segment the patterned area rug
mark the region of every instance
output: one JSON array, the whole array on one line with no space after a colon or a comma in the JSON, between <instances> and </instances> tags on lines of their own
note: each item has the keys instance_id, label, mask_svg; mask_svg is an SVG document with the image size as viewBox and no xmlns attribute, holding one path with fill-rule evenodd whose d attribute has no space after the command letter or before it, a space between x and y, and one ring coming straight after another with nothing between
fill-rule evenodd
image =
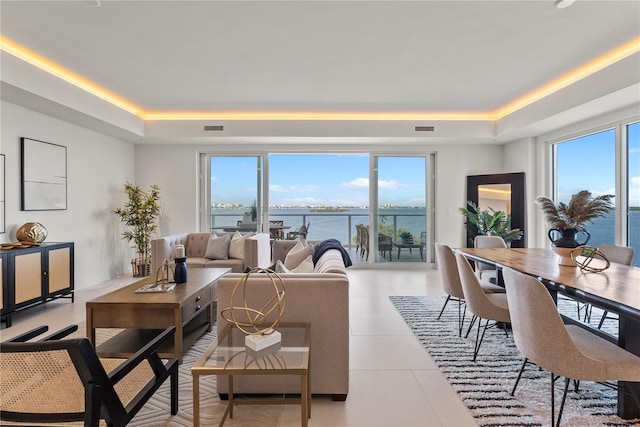
<instances>
[{"instance_id":1,"label":"patterned area rug","mask_svg":"<svg viewBox=\"0 0 640 427\"><path fill-rule=\"evenodd\" d=\"M179 367L179 411L174 417L170 413L170 389L168 379L139 412L128 425L134 427L142 427L193 426L193 385L191 373L191 368L210 344L216 337L215 325L213 331L204 335L183 355L183 362ZM234 408L234 418L225 420L225 426L247 427L262 426L277 426L282 407L278 405L242 405ZM200 378L200 425L205 426L218 425L226 408L226 401L221 401L216 393L216 376L209 376ZM116 330L99 329L96 335L96 342L101 343L117 332ZM84 324L80 324L79 331L85 331Z\"/></svg>"},{"instance_id":2,"label":"patterned area rug","mask_svg":"<svg viewBox=\"0 0 640 427\"><path fill-rule=\"evenodd\" d=\"M476 326L466 340L464 336L469 318L467 317L462 338L458 337L457 326L457 302L449 303L440 320L436 319L446 299L408 296L390 296L391 300L415 335L432 357L449 382L473 415L477 423L482 426L550 426L550 380L549 373L529 364L519 384L514 397L510 393L523 360L522 356L514 344L511 333L506 338L504 330L496 328L488 329L475 364L473 358ZM598 384L590 382L582 382L578 393L570 391L566 402L561 425L568 426L623 426L640 425L640 420L623 420L616 415L616 392ZM574 301L560 302L560 310L576 316L576 305ZM556 403L558 408L564 382L559 380L556 384ZM601 312L593 308L592 322L599 321ZM617 324L612 321L607 321L611 328Z\"/></svg>"}]
</instances>

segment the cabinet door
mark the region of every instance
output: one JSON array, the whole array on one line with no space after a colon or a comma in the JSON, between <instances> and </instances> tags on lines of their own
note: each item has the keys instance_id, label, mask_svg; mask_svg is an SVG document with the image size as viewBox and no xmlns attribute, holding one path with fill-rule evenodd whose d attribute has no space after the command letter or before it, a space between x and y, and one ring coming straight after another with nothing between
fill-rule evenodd
<instances>
[{"instance_id":1,"label":"cabinet door","mask_svg":"<svg viewBox=\"0 0 640 427\"><path fill-rule=\"evenodd\" d=\"M37 298L42 297L42 252L33 252L14 256L14 274L15 296L15 303L17 304Z\"/></svg>"},{"instance_id":2,"label":"cabinet door","mask_svg":"<svg viewBox=\"0 0 640 427\"><path fill-rule=\"evenodd\" d=\"M70 267L71 263L71 249L68 247L61 247L63 248L51 249L48 252L48 293L54 293L61 290L71 288L71 271Z\"/></svg>"}]
</instances>

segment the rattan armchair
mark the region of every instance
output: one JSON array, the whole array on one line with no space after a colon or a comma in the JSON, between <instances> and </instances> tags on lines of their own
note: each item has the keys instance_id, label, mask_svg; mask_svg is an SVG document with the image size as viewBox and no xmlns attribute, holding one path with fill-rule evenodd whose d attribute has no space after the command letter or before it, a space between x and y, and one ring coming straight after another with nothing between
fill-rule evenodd
<instances>
[{"instance_id":1,"label":"rattan armchair","mask_svg":"<svg viewBox=\"0 0 640 427\"><path fill-rule=\"evenodd\" d=\"M99 358L87 338L65 338L77 330L77 324L37 341L29 341L47 332L48 326L42 326L10 340L0 343L0 376L0 420L27 425L65 424L74 423L86 426L126 426L167 378L171 378L171 414L176 415L178 408L178 359L161 360L157 352L161 344L173 338L175 326L162 331L150 342L129 358Z\"/></svg>"}]
</instances>

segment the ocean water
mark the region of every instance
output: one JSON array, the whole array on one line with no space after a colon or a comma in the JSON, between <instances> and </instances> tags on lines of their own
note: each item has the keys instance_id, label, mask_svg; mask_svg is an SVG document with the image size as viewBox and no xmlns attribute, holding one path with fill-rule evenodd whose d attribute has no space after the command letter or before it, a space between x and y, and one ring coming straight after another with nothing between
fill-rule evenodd
<instances>
[{"instance_id":1,"label":"ocean water","mask_svg":"<svg viewBox=\"0 0 640 427\"><path fill-rule=\"evenodd\" d=\"M313 212L309 209L295 209L270 209L270 220L283 220L285 225L292 227L284 232L295 230L303 224L310 224L308 240L322 240L330 238L335 238L346 245L349 241L354 242L356 231L356 224L369 224L368 209L350 209L344 212ZM381 209L379 213L383 216L385 225L395 226L395 230L406 229L418 238L425 229L425 208L397 208L395 209ZM615 240L615 216L613 212L597 219L586 225L591 237L587 244L596 247L602 244L613 244ZM633 265L640 266L640 210L630 210L628 229L629 233L629 246L633 247L635 251ZM215 227L234 226L241 220L246 209L212 209L212 223Z\"/></svg>"}]
</instances>

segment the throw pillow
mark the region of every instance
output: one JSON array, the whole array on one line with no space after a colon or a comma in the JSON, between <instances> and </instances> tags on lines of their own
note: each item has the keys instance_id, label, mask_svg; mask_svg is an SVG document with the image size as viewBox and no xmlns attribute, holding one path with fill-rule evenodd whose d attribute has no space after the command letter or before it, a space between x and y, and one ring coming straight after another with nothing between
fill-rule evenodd
<instances>
[{"instance_id":1,"label":"throw pillow","mask_svg":"<svg viewBox=\"0 0 640 427\"><path fill-rule=\"evenodd\" d=\"M229 252L228 254L229 258L241 259L244 260L245 254L245 240L250 237L254 235L254 233L250 232L243 235L237 230L233 235L229 243Z\"/></svg>"},{"instance_id":2,"label":"throw pillow","mask_svg":"<svg viewBox=\"0 0 640 427\"><path fill-rule=\"evenodd\" d=\"M296 268L299 265L310 255L312 256L314 250L313 246L307 244L307 243L304 239L300 239L292 249L287 254L284 261L284 265L287 269L292 270Z\"/></svg>"},{"instance_id":3,"label":"throw pillow","mask_svg":"<svg viewBox=\"0 0 640 427\"><path fill-rule=\"evenodd\" d=\"M276 266L276 273L314 273L314 265L312 259L312 255L308 255L295 269L289 269L279 260L277 261Z\"/></svg>"},{"instance_id":4,"label":"throw pillow","mask_svg":"<svg viewBox=\"0 0 640 427\"><path fill-rule=\"evenodd\" d=\"M219 259L228 259L229 251L229 237L216 237L212 235L209 240L207 244L207 248L205 254L205 258L216 260Z\"/></svg>"}]
</instances>

